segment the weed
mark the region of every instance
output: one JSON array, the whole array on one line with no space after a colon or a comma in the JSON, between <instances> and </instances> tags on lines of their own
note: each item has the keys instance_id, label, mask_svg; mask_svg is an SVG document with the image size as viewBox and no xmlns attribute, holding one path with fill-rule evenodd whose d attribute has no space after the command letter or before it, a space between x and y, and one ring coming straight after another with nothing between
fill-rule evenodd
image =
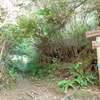
<instances>
[{"instance_id":1,"label":"weed","mask_svg":"<svg viewBox=\"0 0 100 100\"><path fill-rule=\"evenodd\" d=\"M61 80L58 84L59 88L63 91L66 91L67 89L71 87L71 88L75 88L76 86L85 87L91 84L94 84L95 81L97 77L96 78L96 73L94 72L87 72L81 71L81 63L77 63L76 65L75 63L73 67L72 65L69 69L69 71L71 75L73 78L71 79L67 79Z\"/></svg>"},{"instance_id":2,"label":"weed","mask_svg":"<svg viewBox=\"0 0 100 100\"><path fill-rule=\"evenodd\" d=\"M10 68L8 68L8 73L12 79L16 80L16 79L18 75L16 68L12 67Z\"/></svg>"}]
</instances>

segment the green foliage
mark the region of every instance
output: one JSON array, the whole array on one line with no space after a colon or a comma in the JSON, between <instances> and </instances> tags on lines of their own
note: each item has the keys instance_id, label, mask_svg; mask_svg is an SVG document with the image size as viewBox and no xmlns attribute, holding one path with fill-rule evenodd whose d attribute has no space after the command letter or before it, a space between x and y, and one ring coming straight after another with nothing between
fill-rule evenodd
<instances>
[{"instance_id":1,"label":"green foliage","mask_svg":"<svg viewBox=\"0 0 100 100\"><path fill-rule=\"evenodd\" d=\"M41 55L44 55L45 57L49 55L49 57L54 58L58 57L57 59L62 61L62 59L62 58L66 60L63 60L64 61L68 62L71 61L73 62L73 60L79 58L78 60L82 58L81 55L81 51L85 50L87 48L87 51L91 49L90 42L90 41L86 39L85 32L90 30L92 27L92 29L96 27L97 25L97 16L96 16L94 11L86 15L79 13L73 9L74 8L72 7L77 5L77 3L74 6L72 2L70 3L67 2L69 1L63 0L56 1L52 0L45 0L48 2L42 2L42 0L40 0L40 1L42 5L38 7L38 9L36 13L36 17L37 27L36 31L42 36L41 42L39 42L38 47L40 47ZM74 1L80 3L82 1ZM83 53L83 56L86 56L85 53ZM88 47L89 45L90 47L89 49ZM44 49L45 47L45 51ZM64 52L64 56L63 54ZM53 45L54 44L56 45Z\"/></svg>"},{"instance_id":2,"label":"green foliage","mask_svg":"<svg viewBox=\"0 0 100 100\"><path fill-rule=\"evenodd\" d=\"M50 9L48 8L40 8L37 12L38 15L46 16L50 16L52 13Z\"/></svg>"},{"instance_id":3,"label":"green foliage","mask_svg":"<svg viewBox=\"0 0 100 100\"><path fill-rule=\"evenodd\" d=\"M74 84L75 84L74 80L63 80L59 82L58 85L62 92L63 91L64 91L68 89L69 88L74 88Z\"/></svg>"},{"instance_id":4,"label":"green foliage","mask_svg":"<svg viewBox=\"0 0 100 100\"><path fill-rule=\"evenodd\" d=\"M7 71L10 76L11 77L15 80L17 78L18 74L16 68L12 67L8 68L8 71Z\"/></svg>"},{"instance_id":5,"label":"green foliage","mask_svg":"<svg viewBox=\"0 0 100 100\"><path fill-rule=\"evenodd\" d=\"M96 79L97 79L96 73L94 72L85 72L81 71L81 67L80 69L81 65L82 64L78 63L72 66L70 66L69 71L71 75L72 79L68 79L62 80L58 83L59 88L63 91L67 91L67 89L71 87L71 88L75 88L76 86L85 87L91 84L94 84Z\"/></svg>"},{"instance_id":6,"label":"green foliage","mask_svg":"<svg viewBox=\"0 0 100 100\"><path fill-rule=\"evenodd\" d=\"M26 55L29 59L29 60L26 65L23 61L23 59L19 59L13 62L11 62L11 67L8 72L11 77L17 76L16 75L16 67L22 71L24 70L30 71L32 72L34 76L43 77L49 76L49 75L53 74L56 69L56 65L51 64L41 65L38 64L38 59L40 55L41 50L42 51L41 56L42 56L43 52L47 56L51 55L52 62L54 58L57 59L57 57L65 59L69 61L72 61L77 58L79 59L82 58L82 62L84 62L84 59L82 57L81 52L84 48L88 48L85 52L91 49L86 45L89 45L87 40L85 37L85 32L91 29L91 28L95 28L97 24L97 20L94 12L88 15L89 16L82 14L84 13L77 13L76 8L80 5L81 1L83 2L85 0L78 0L74 5L73 2L69 3L68 0L56 0L58 1L52 0L39 0L41 3L41 5L35 13L30 13L26 15L20 16L17 21L16 24L8 24L0 28L0 39L4 40L2 41L6 40L8 44L7 44L6 48L5 59L11 57L7 57L12 54L16 54L17 56L21 56ZM96 77L95 73L89 72L85 72L82 70L81 63L80 65L79 63L74 65L69 68L69 71L73 79L69 79L63 80L59 83L60 89L61 87L64 91L70 87L74 88L75 86L80 85L81 87L86 86L89 84L92 84ZM35 46L33 42L37 45L38 49ZM83 53L83 57L84 55L86 56L88 55ZM85 63L87 64L88 63L87 59ZM11 61L11 59L7 60L5 61ZM54 42L57 45L53 45ZM36 1L38 0L34 0L32 1ZM92 23L91 21L90 19L92 19ZM42 59L44 60L44 56ZM46 49L44 48L49 47Z\"/></svg>"},{"instance_id":7,"label":"green foliage","mask_svg":"<svg viewBox=\"0 0 100 100\"><path fill-rule=\"evenodd\" d=\"M2 89L9 88L13 88L11 87L15 86L16 82L16 78L17 74L14 74L17 72L10 70L12 69L7 70L9 69L5 68L1 71L3 72L0 72L0 83L1 81L0 86L0 90ZM0 68L0 70L1 70L1 69Z\"/></svg>"},{"instance_id":8,"label":"green foliage","mask_svg":"<svg viewBox=\"0 0 100 100\"><path fill-rule=\"evenodd\" d=\"M21 55L22 56L16 55L16 59L11 61L12 62L8 65L11 66L13 68L15 68L20 71L28 73L26 72L33 72L33 71L38 69L38 64L36 59L31 58L27 57L29 56Z\"/></svg>"},{"instance_id":9,"label":"green foliage","mask_svg":"<svg viewBox=\"0 0 100 100\"><path fill-rule=\"evenodd\" d=\"M30 71L30 67L28 68L28 65L24 63L23 62L20 58L20 60L16 60L15 62L12 62L10 57L9 56L13 55L22 56L24 55L28 57L31 62L33 61L33 64L37 62L38 60L39 53L37 53L37 49L35 45L36 41L35 42L35 37L33 40L34 35L35 27L36 29L36 24L34 19L33 16L20 16L22 17L18 18L18 22L15 24L11 24L9 23L1 28L0 29L0 34L2 34L7 45L6 44L5 50L7 52L2 55L7 58L2 59L5 61L5 62L7 66L13 66L15 69L16 67L23 70L26 69L29 69Z\"/></svg>"},{"instance_id":10,"label":"green foliage","mask_svg":"<svg viewBox=\"0 0 100 100\"><path fill-rule=\"evenodd\" d=\"M39 52L38 54L37 49L34 43L35 41L32 39L28 38L24 38L21 43L14 48L13 47L12 54L12 59L15 54L16 59L12 61L11 65L9 66L13 65L14 68L18 68L20 70L25 72L30 71L32 71L34 69L35 71L35 68L38 64L39 56Z\"/></svg>"},{"instance_id":11,"label":"green foliage","mask_svg":"<svg viewBox=\"0 0 100 100\"><path fill-rule=\"evenodd\" d=\"M19 28L20 28L22 33L20 33L26 36L30 36L34 33L31 32L34 32L37 26L35 21L34 16L33 17L31 13L31 16L30 14L23 16L22 16L18 18L18 23L17 21Z\"/></svg>"},{"instance_id":12,"label":"green foliage","mask_svg":"<svg viewBox=\"0 0 100 100\"><path fill-rule=\"evenodd\" d=\"M17 21L16 24L8 23L2 27L0 27L0 34L1 34L8 40L14 43L11 44L19 44L21 42L23 42L21 41L25 38L33 38L35 30L37 26L35 21L34 16L33 17L31 13L31 16L29 13L28 15L20 16Z\"/></svg>"},{"instance_id":13,"label":"green foliage","mask_svg":"<svg viewBox=\"0 0 100 100\"><path fill-rule=\"evenodd\" d=\"M41 65L41 64L37 66L37 63L36 66L32 66L31 70L33 75L41 79L41 78L45 78L49 77L54 76L54 74L57 68L57 64L47 64Z\"/></svg>"},{"instance_id":14,"label":"green foliage","mask_svg":"<svg viewBox=\"0 0 100 100\"><path fill-rule=\"evenodd\" d=\"M13 50L14 53L20 55L25 55L32 59L34 59L35 62L37 62L35 60L37 60L39 55L38 51L37 53L37 48L35 44L35 40L30 38L24 38L20 44L16 46Z\"/></svg>"}]
</instances>

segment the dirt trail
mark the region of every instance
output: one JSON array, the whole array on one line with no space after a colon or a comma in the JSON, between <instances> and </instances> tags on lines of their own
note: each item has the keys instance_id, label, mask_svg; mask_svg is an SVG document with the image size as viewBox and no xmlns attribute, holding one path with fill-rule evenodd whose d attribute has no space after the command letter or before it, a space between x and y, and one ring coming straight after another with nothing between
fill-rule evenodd
<instances>
[{"instance_id":1,"label":"dirt trail","mask_svg":"<svg viewBox=\"0 0 100 100\"><path fill-rule=\"evenodd\" d=\"M62 100L60 99L64 96L62 94L58 93L55 89L49 88L45 84L37 83L34 82L34 83L28 80L24 79L25 80L20 80L20 82L17 82L17 84L16 88L15 88L11 90L6 90L1 92L0 95L0 100Z\"/></svg>"},{"instance_id":2,"label":"dirt trail","mask_svg":"<svg viewBox=\"0 0 100 100\"><path fill-rule=\"evenodd\" d=\"M78 95L72 95L70 96L59 93L55 88L52 88L52 85L50 88L46 83L45 81L44 83L40 81L33 81L33 82L26 79L22 79L18 81L16 87L10 90L4 90L0 92L0 100L100 100L100 94L98 95L92 94L94 93L84 92L80 92L78 91L74 92ZM53 87L55 87L54 85Z\"/></svg>"}]
</instances>

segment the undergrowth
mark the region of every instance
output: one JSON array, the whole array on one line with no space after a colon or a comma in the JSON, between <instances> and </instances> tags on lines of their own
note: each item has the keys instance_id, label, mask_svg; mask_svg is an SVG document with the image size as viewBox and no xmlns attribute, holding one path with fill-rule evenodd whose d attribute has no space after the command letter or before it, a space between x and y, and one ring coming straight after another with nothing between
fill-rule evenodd
<instances>
[{"instance_id":1,"label":"undergrowth","mask_svg":"<svg viewBox=\"0 0 100 100\"><path fill-rule=\"evenodd\" d=\"M31 69L31 71L27 73L29 77L29 73L31 77L36 77L38 79L48 79L48 82L51 83L52 83L52 80L56 78L57 79L62 79L63 77L63 80L60 80L58 83L58 85L61 90L62 92L63 90L63 92L68 90L69 88L73 88L73 89L77 87L83 88L84 87L88 87L86 86L92 85L94 84L97 78L97 76L95 72L90 71L86 71L82 70L82 65L81 63L71 64L63 64L59 63L47 64L40 65L38 64L37 66L37 64L33 66L32 62L30 65ZM17 69L13 67L9 67L7 70L7 74L9 78L10 76L10 81L12 78L12 83L15 83L17 78L18 76L19 78L18 74ZM60 73L62 76L60 77L59 78ZM59 75L56 74L58 73ZM64 77L63 74L65 75Z\"/></svg>"},{"instance_id":2,"label":"undergrowth","mask_svg":"<svg viewBox=\"0 0 100 100\"><path fill-rule=\"evenodd\" d=\"M61 91L65 92L66 91L70 88L74 88L73 89L77 87L78 86L81 88L86 87L90 85L93 85L95 82L97 78L97 77L96 73L91 71L89 73L88 71L84 72L84 71L80 69L82 69L81 66L82 68L81 63L76 63L78 64L75 64L69 67L68 70L71 76L71 77L65 79L60 81L58 84L59 87Z\"/></svg>"},{"instance_id":3,"label":"undergrowth","mask_svg":"<svg viewBox=\"0 0 100 100\"><path fill-rule=\"evenodd\" d=\"M1 71L3 72L0 72L0 90L5 89L9 89L13 88L16 84L16 77L17 73L16 75L17 72L13 70L15 69L10 68L12 69L5 68Z\"/></svg>"},{"instance_id":4,"label":"undergrowth","mask_svg":"<svg viewBox=\"0 0 100 100\"><path fill-rule=\"evenodd\" d=\"M58 64L47 64L41 65L41 64L37 66L34 66L34 69L33 67L30 73L32 73L32 75L36 77L41 79L44 78L49 77L53 77L56 70L58 66L56 65Z\"/></svg>"}]
</instances>

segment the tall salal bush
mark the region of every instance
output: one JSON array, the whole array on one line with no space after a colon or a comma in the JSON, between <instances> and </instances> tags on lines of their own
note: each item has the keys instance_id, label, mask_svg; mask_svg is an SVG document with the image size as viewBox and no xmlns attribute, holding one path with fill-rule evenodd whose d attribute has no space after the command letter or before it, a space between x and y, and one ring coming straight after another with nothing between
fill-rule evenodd
<instances>
[{"instance_id":1,"label":"tall salal bush","mask_svg":"<svg viewBox=\"0 0 100 100\"><path fill-rule=\"evenodd\" d=\"M77 59L75 58L73 57L78 57L80 52L79 52L83 47L87 50L91 49L88 41L85 36L85 32L96 27L98 22L97 23L97 19L96 12L95 11L87 13L80 13L76 11L76 10L72 8L73 6L71 4L64 0L60 1L52 1L46 0L49 2L45 3L41 1L43 0L40 0L42 3L37 10L36 14L37 26L38 24L37 32L43 36L45 38L41 40L40 46L42 51L43 47L44 49L46 44L49 44L46 48L48 51L48 55L46 50L46 53L44 50L44 55L47 54L46 56L50 55L50 54L52 50L52 56L53 54L57 56L59 55L54 52L57 51L59 47L60 48L61 51L65 52L66 56L69 56L65 58L67 62L67 60L73 58L72 60ZM52 47L52 42L55 43L55 47L54 44ZM59 46L58 48L57 46L56 46L58 42ZM51 48L51 51L48 50L49 47ZM59 54L61 53L60 51ZM55 59L55 56L54 57ZM66 59L67 58L69 59Z\"/></svg>"},{"instance_id":2,"label":"tall salal bush","mask_svg":"<svg viewBox=\"0 0 100 100\"><path fill-rule=\"evenodd\" d=\"M14 55L13 53L12 58L13 60L14 56L16 57L15 60L12 61L13 67L17 68L22 71L26 72L29 71L33 71L31 70L38 66L39 53L38 52L37 48L34 43L35 41L33 39L29 38L26 38L22 40L22 42L13 49Z\"/></svg>"},{"instance_id":3,"label":"tall salal bush","mask_svg":"<svg viewBox=\"0 0 100 100\"><path fill-rule=\"evenodd\" d=\"M9 24L2 27L1 26L0 32L3 36L6 41L7 41L7 45L4 46L6 46L5 48L7 47L6 53L3 54L4 58L1 60L4 60L7 66L12 66L19 69L19 70L26 71L30 71L32 68L37 66L38 58L39 54L37 50L37 48L35 44L36 43L34 33L35 33L36 25L35 21L33 16L27 15L29 16L22 16L19 18L18 19L16 24L9 23ZM25 61L28 63L23 62L23 55L25 59L28 58L28 61ZM10 60L14 58L16 60ZM20 58L22 59L17 59ZM16 59L15 57L16 55Z\"/></svg>"},{"instance_id":4,"label":"tall salal bush","mask_svg":"<svg viewBox=\"0 0 100 100\"><path fill-rule=\"evenodd\" d=\"M74 55L73 53L69 56L78 56L78 52L80 48L86 46L88 42L86 38L85 37L85 32L92 28L96 28L95 27L97 23L95 13L96 12L92 12L92 13L88 15L83 19L83 16L79 14L75 14L75 11L70 7L69 7L67 2L63 1L62 2L60 1L54 2L56 1L51 1L44 6L44 2L42 2L42 6L38 7L37 11L34 11L34 13L31 13L24 16L19 17L18 20L17 24L15 28L12 28L13 34L13 36L16 41L15 43L21 43L23 47L19 46L20 49L17 51L23 53L26 51L22 51L24 47L23 43L24 44L28 44L28 41L27 43L25 42L28 38L33 38L33 41L35 41L37 46L41 52L42 48L45 55L45 51L47 52L47 50L46 50L44 51L45 44L48 49L49 45L47 47L46 43L50 44L52 49L52 54L58 47L51 44L52 42L55 43L60 42L59 47L68 53L66 53L66 57L70 53L66 51L74 52ZM23 42L23 38L26 38L26 40L24 41ZM48 55L49 53L51 51L48 51ZM27 51L26 48L25 50ZM34 52L34 49L33 50ZM28 55L28 52L27 53ZM69 60L69 57L68 58Z\"/></svg>"},{"instance_id":5,"label":"tall salal bush","mask_svg":"<svg viewBox=\"0 0 100 100\"><path fill-rule=\"evenodd\" d=\"M87 45L82 43L86 43L86 39L84 33L92 27L90 23L87 23L87 21L82 19L83 18L78 18L78 15L76 16L75 12L72 6L68 6L70 5L64 0L65 1L60 0L56 2L52 0L48 3L45 4L44 2L38 7L37 11L35 11L26 15L19 17L16 25L10 25L2 27L2 32L9 42L13 45L8 49L10 49L10 53L15 53L14 48L17 48L17 54L19 51L19 54L24 54L30 56L30 50L33 56L34 55L31 50L32 50L31 47L29 50L27 46L28 45L32 45L28 43L30 42L25 40L32 39L34 40L37 45L40 51L46 46L47 47L50 45L44 45L49 42L49 44L53 42L54 43L61 43L59 44L60 48L67 52L66 54L68 57L66 58L70 59L71 57L68 56L69 50L71 53L73 52L77 53L78 49L80 49L82 44L83 47L85 45ZM51 44L52 52L53 53L58 47ZM91 14L88 19L91 17L95 22L95 16L94 18ZM45 51L47 52L47 50L46 48L43 52L45 55ZM37 50L35 49L33 48L33 52L36 50L37 53ZM71 48L69 47L74 47L74 50ZM71 54L72 57L75 56L73 55L75 54ZM94 27L96 25L95 23ZM68 49L68 51L67 51L66 49ZM80 16L82 17L81 14ZM49 50L48 53L50 52ZM84 42L82 41L84 40ZM72 42L72 46L71 44ZM74 43L74 46L73 45ZM26 49L23 49L24 48ZM59 53L60 55L60 52Z\"/></svg>"}]
</instances>

